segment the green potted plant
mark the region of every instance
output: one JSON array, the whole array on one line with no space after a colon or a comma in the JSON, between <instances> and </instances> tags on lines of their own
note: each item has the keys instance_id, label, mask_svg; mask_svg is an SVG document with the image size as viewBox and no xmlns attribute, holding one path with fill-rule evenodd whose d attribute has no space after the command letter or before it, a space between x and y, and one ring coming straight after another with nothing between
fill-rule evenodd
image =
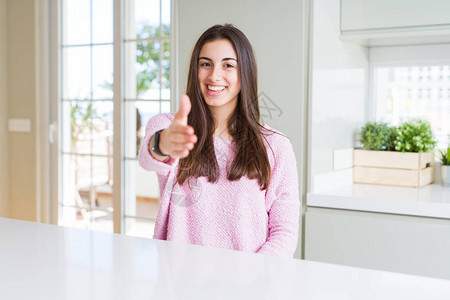
<instances>
[{"instance_id":1,"label":"green potted plant","mask_svg":"<svg viewBox=\"0 0 450 300\"><path fill-rule=\"evenodd\" d=\"M446 187L450 187L450 143L446 150L442 151L443 150L439 150L439 151L441 155L440 159L441 161L441 181L443 186Z\"/></svg>"},{"instance_id":2,"label":"green potted plant","mask_svg":"<svg viewBox=\"0 0 450 300\"><path fill-rule=\"evenodd\" d=\"M402 124L395 130L393 143L396 151L407 152L429 152L433 150L436 144L436 142L433 138L432 130L428 122L418 119L413 119L413 120L405 122Z\"/></svg>"},{"instance_id":3,"label":"green potted plant","mask_svg":"<svg viewBox=\"0 0 450 300\"><path fill-rule=\"evenodd\" d=\"M394 127L382 122L367 122L361 129L361 143L364 149L354 149L354 158L353 179L355 183L365 183L389 185L409 186L418 187L431 183L434 179L434 171L433 162L434 156L432 152L436 143L433 139L433 135L429 123L416 119L402 123L399 127Z\"/></svg>"},{"instance_id":4,"label":"green potted plant","mask_svg":"<svg viewBox=\"0 0 450 300\"><path fill-rule=\"evenodd\" d=\"M395 131L395 128L390 126L386 123L380 122L367 122L362 128L360 133L361 137L360 141L366 150L393 150L394 148L393 140Z\"/></svg>"}]
</instances>

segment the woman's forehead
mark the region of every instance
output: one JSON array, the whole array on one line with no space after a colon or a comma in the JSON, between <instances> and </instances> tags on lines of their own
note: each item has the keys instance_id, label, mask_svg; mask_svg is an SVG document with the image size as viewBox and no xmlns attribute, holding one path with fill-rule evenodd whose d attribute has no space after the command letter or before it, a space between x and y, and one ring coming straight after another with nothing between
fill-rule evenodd
<instances>
[{"instance_id":1,"label":"woman's forehead","mask_svg":"<svg viewBox=\"0 0 450 300\"><path fill-rule=\"evenodd\" d=\"M220 39L205 43L202 47L198 58L205 57L209 58L213 60L222 60L225 58L232 58L237 59L237 55L235 51L232 43L227 39Z\"/></svg>"}]
</instances>

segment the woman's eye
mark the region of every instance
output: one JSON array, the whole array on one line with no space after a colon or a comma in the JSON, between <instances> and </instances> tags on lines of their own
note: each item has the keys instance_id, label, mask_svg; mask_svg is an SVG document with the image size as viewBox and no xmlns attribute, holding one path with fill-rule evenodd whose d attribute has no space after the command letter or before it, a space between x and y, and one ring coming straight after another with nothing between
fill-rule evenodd
<instances>
[{"instance_id":1,"label":"woman's eye","mask_svg":"<svg viewBox=\"0 0 450 300\"><path fill-rule=\"evenodd\" d=\"M232 68L235 66L231 64L225 64L225 67L228 68Z\"/></svg>"},{"instance_id":2,"label":"woman's eye","mask_svg":"<svg viewBox=\"0 0 450 300\"><path fill-rule=\"evenodd\" d=\"M204 63L200 63L200 66L207 67L208 67L212 64L205 62Z\"/></svg>"}]
</instances>

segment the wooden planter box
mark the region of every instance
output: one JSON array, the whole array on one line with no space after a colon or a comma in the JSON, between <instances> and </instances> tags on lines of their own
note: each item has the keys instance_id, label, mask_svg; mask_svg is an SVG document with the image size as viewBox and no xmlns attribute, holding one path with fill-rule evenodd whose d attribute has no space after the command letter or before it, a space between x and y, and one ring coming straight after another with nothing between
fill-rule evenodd
<instances>
[{"instance_id":1,"label":"wooden planter box","mask_svg":"<svg viewBox=\"0 0 450 300\"><path fill-rule=\"evenodd\" d=\"M362 183L388 185L415 187L423 186L434 182L434 165L433 167L434 156L432 152L420 153L406 153L390 151L372 151L355 149L353 155L353 179L354 183Z\"/></svg>"}]
</instances>

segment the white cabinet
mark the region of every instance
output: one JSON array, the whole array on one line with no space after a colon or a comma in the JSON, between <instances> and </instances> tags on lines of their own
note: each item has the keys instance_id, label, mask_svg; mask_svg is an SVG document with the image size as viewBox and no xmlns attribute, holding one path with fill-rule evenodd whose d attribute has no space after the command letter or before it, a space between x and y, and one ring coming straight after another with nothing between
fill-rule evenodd
<instances>
[{"instance_id":1,"label":"white cabinet","mask_svg":"<svg viewBox=\"0 0 450 300\"><path fill-rule=\"evenodd\" d=\"M450 42L450 1L445 0L341 0L341 39L369 46L415 44L438 43Z\"/></svg>"},{"instance_id":2,"label":"white cabinet","mask_svg":"<svg viewBox=\"0 0 450 300\"><path fill-rule=\"evenodd\" d=\"M450 1L446 0L346 0L341 0L341 30L346 31L384 29L425 26L434 26L450 24Z\"/></svg>"},{"instance_id":3,"label":"white cabinet","mask_svg":"<svg viewBox=\"0 0 450 300\"><path fill-rule=\"evenodd\" d=\"M360 267L419 275L450 279L450 220L433 218L404 216L400 215L364 212L322 208L308 207L305 219L305 259Z\"/></svg>"}]
</instances>

